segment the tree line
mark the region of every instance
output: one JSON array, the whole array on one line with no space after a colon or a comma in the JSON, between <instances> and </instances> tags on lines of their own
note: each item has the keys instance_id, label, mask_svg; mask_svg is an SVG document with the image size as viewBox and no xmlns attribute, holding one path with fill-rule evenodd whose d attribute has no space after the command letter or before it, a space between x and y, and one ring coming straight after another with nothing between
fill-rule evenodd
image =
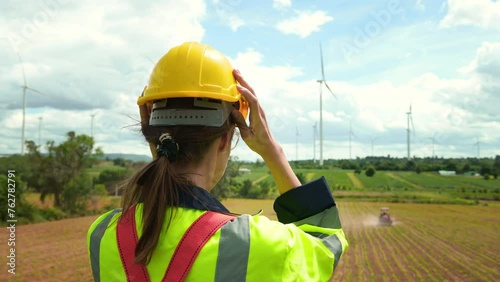
<instances>
[{"instance_id":1,"label":"tree line","mask_svg":"<svg viewBox=\"0 0 500 282\"><path fill-rule=\"evenodd\" d=\"M483 176L488 175L497 178L500 174L500 155L490 158L439 158L435 157L419 158L415 157L409 160L407 158L381 157L371 157L351 159L346 159L334 160L330 159L324 161L324 166L319 167L318 163L312 160L294 161L292 163L295 168L314 169L327 169L340 168L340 169L365 171L371 167L376 170L385 171L413 171L417 173L424 172L436 172L441 170L454 171L458 174L472 173L477 173Z\"/></svg>"},{"instance_id":2,"label":"tree line","mask_svg":"<svg viewBox=\"0 0 500 282\"><path fill-rule=\"evenodd\" d=\"M27 155L16 155L0 158L0 167L2 171L16 170L16 214L19 220L29 222L57 219L68 216L75 216L87 214L89 201L92 196L106 194L102 189L96 189L93 178L85 173L85 169L91 167L103 153L101 149L94 149L94 141L92 137L83 134L79 135L72 131L67 133L66 140L57 145L53 140L46 143L47 153L41 154L39 145L32 141L26 141ZM38 192L42 203L46 200L48 195L53 195L54 203L52 208L42 209L27 201L25 196L27 191ZM6 205L7 201L3 199L7 196L5 192L0 195L3 210L7 210ZM0 175L1 189L5 189L7 180L5 175ZM2 221L6 220L6 214L1 212Z\"/></svg>"}]
</instances>

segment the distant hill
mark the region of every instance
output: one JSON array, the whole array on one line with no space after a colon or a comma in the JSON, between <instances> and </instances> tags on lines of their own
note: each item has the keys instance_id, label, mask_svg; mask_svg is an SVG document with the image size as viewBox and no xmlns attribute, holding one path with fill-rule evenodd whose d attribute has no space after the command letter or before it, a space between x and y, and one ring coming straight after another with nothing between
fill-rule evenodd
<instances>
[{"instance_id":1,"label":"distant hill","mask_svg":"<svg viewBox=\"0 0 500 282\"><path fill-rule=\"evenodd\" d=\"M151 158L153 157L145 155L129 154L112 153L110 154L104 154L103 159L109 159L111 160L120 158L133 161L134 162L149 162L153 159Z\"/></svg>"}]
</instances>

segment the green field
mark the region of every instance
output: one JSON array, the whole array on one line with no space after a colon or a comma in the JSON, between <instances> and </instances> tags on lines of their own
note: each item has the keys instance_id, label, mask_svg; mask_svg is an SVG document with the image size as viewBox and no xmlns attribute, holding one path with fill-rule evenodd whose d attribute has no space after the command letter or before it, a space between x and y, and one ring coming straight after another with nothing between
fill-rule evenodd
<instances>
[{"instance_id":1,"label":"green field","mask_svg":"<svg viewBox=\"0 0 500 282\"><path fill-rule=\"evenodd\" d=\"M368 177L363 173L355 174L353 170L331 169L294 169L295 173L301 175L305 183L324 176L332 190L338 198L355 201L417 203L452 204L477 204L483 202L500 201L500 179L492 179L486 180L480 177L458 175L454 176L442 176L435 173L426 172L422 173L398 171L377 171L373 177ZM244 164L240 167L250 169L250 173L242 173L235 178L237 184L249 180L253 186L266 182L272 187L276 186L268 168L264 165ZM96 176L104 170L124 169L114 166L112 162L103 162L87 171ZM271 190L266 197L273 198L277 196L276 188ZM266 198L265 195L258 198Z\"/></svg>"},{"instance_id":2,"label":"green field","mask_svg":"<svg viewBox=\"0 0 500 282\"><path fill-rule=\"evenodd\" d=\"M341 198L353 200L399 202L475 204L481 201L500 201L500 179L485 180L481 177L465 176L460 175L454 176L441 176L436 173L423 173L391 171L377 171L373 177L369 177L363 174L354 174L354 171L337 169L324 170L318 169L296 169L295 172L304 176L308 182L324 175L332 190ZM251 180L254 184L264 180L269 181L274 185L271 175L265 166L256 168L251 166L247 166L251 171L251 173L238 176L237 181ZM352 177L354 177L357 185L353 183ZM351 173L351 178L347 175Z\"/></svg>"}]
</instances>

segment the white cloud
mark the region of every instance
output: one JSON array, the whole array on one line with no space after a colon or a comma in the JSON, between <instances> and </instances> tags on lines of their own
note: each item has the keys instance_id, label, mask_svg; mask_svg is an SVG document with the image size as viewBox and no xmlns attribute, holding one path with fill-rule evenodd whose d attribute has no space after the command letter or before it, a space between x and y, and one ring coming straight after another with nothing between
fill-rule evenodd
<instances>
[{"instance_id":1,"label":"white cloud","mask_svg":"<svg viewBox=\"0 0 500 282\"><path fill-rule=\"evenodd\" d=\"M188 40L202 41L205 31L201 23L205 16L205 5L203 0L187 1L161 1L146 5L138 0L125 3L114 1L104 3L96 0L83 3L71 1L56 7L49 14L44 7L45 3L28 7L11 1L0 3L0 10L10 12L0 17L0 33L18 38L15 47L8 40L0 41L0 57L2 61L0 68L0 123L4 130L0 134L1 142L0 153L16 153L20 151L22 95L22 77L20 64L15 53L16 49L22 54L28 85L47 94L47 97L28 91L26 115L26 138L37 141L38 117L43 116L42 139L60 141L67 130L74 130L78 133L90 134L90 114L96 113L96 145L105 147L107 152L113 152L116 143L140 139L138 134L122 128L135 122L126 115L137 116L135 102L149 76L153 63L172 46ZM44 22L35 22L43 15L49 15ZM122 136L121 140L114 140L115 136ZM148 152L146 148L137 152ZM27 27L32 29L28 34Z\"/></svg>"},{"instance_id":2,"label":"white cloud","mask_svg":"<svg viewBox=\"0 0 500 282\"><path fill-rule=\"evenodd\" d=\"M425 7L426 9L424 2L423 4L423 0L416 0L416 1L415 5L417 9L421 11L425 11Z\"/></svg>"},{"instance_id":3,"label":"white cloud","mask_svg":"<svg viewBox=\"0 0 500 282\"><path fill-rule=\"evenodd\" d=\"M115 2L101 9L97 1L82 5L76 2L63 8L21 46L29 85L50 95L49 99L29 92L26 128L26 139L37 140L38 117L43 116L42 140L62 140L66 131L71 130L88 134L90 130L90 114L96 114L95 133L97 145L103 147L106 153L118 152L148 154L148 150L139 133L130 130L127 126L135 122L127 116L137 117L135 101L147 80L154 62L173 45L183 41L203 39L205 31L201 23L205 18L204 1L190 3L186 1L153 4L141 10L139 1L118 5L119 10L112 9ZM403 58L409 53L418 58L418 50L413 50L410 45L434 48L423 38L412 36L412 30L405 27L394 31L389 41L381 37L380 42L390 42L389 46L376 43L363 50L349 68L379 65L378 71L388 67L383 57L393 53L399 65L416 66L413 79L396 79L389 75L375 82L359 82L329 81L329 85L336 94L338 100L323 90L324 142L325 158L348 157L346 145L350 120L357 138L353 143L353 156L371 153L369 136L376 137L375 155L405 156L406 152L406 112L411 102L413 107L416 136L413 144L417 156L430 155L427 137L435 135L442 151L437 154L450 156L473 150L476 134L485 143L483 155L491 155L500 138L500 126L497 113L500 102L499 78L500 42L484 42L477 50L476 56L460 64L464 66L455 78L452 73L443 74L431 68L421 68ZM232 57L233 66L239 68L255 89L264 109L273 133L294 160L295 156L295 126L299 131L299 158L312 158L312 126L319 121L319 98L318 83L306 73L307 69L297 63L280 63L268 64L269 59L256 49L248 49ZM3 129L0 133L0 154L20 152L22 91L20 87L22 76L19 62L7 42L0 41L0 56L4 63L0 64L0 122ZM303 13L297 12L295 23L289 20L285 27L301 37L306 37L332 18L320 11L306 13L306 19L301 19ZM22 32L24 19L31 19L37 9L19 5L0 20L0 31ZM234 153L244 160L255 160L258 156L241 143ZM454 48L458 41L448 40L442 48ZM436 59L433 63L443 65L447 62ZM245 25L235 18L235 26ZM6 4L0 3L0 10L4 10ZM412 38L400 43L400 38ZM407 51L398 53L398 49Z\"/></svg>"},{"instance_id":4,"label":"white cloud","mask_svg":"<svg viewBox=\"0 0 500 282\"><path fill-rule=\"evenodd\" d=\"M276 9L283 9L291 7L291 4L292 6L291 0L273 0L273 7Z\"/></svg>"},{"instance_id":5,"label":"white cloud","mask_svg":"<svg viewBox=\"0 0 500 282\"><path fill-rule=\"evenodd\" d=\"M241 17L237 14L242 11L240 6L242 2L240 1L230 1L212 0L214 7L215 13L219 20L222 24L228 26L235 33L240 27L245 25L246 21Z\"/></svg>"},{"instance_id":6,"label":"white cloud","mask_svg":"<svg viewBox=\"0 0 500 282\"><path fill-rule=\"evenodd\" d=\"M471 74L475 72L485 75L491 76L493 78L498 78L500 75L500 42L483 42L480 48L478 48L475 59L468 65L460 69L459 68L459 72L466 75Z\"/></svg>"},{"instance_id":7,"label":"white cloud","mask_svg":"<svg viewBox=\"0 0 500 282\"><path fill-rule=\"evenodd\" d=\"M277 23L276 26L277 29L285 34L294 34L304 38L310 35L311 33L319 31L321 26L328 22L332 21L334 18L330 16L324 11L315 11L305 10L303 11L297 11L296 16L292 18L286 19Z\"/></svg>"},{"instance_id":8,"label":"white cloud","mask_svg":"<svg viewBox=\"0 0 500 282\"><path fill-rule=\"evenodd\" d=\"M500 28L500 1L482 0L448 0L448 12L447 14L440 23L440 27L447 28L462 25L468 25L477 26L483 28Z\"/></svg>"},{"instance_id":9,"label":"white cloud","mask_svg":"<svg viewBox=\"0 0 500 282\"><path fill-rule=\"evenodd\" d=\"M243 26L245 23L245 21L240 17L236 15L228 15L227 20L228 24L232 31L236 32L237 31L239 27Z\"/></svg>"},{"instance_id":10,"label":"white cloud","mask_svg":"<svg viewBox=\"0 0 500 282\"><path fill-rule=\"evenodd\" d=\"M353 156L364 156L372 154L370 138L376 138L374 151L376 155L390 155L402 157L406 155L406 133L408 108L412 103L413 117L416 134L412 138L412 155L422 156L432 156L432 149L429 138L434 136L439 146L435 146L436 154L459 157L466 156L477 134L483 142L493 144L500 139L500 126L495 109L500 103L500 97L496 98L492 93L500 88L498 84L491 85L482 70L493 70L491 63L500 58L499 43L486 43L479 47L470 72L466 77L445 78L433 73L424 73L412 79L396 84L389 80L384 80L365 84L330 81L330 86L337 95L338 100L323 91L324 145L324 158L348 158L348 123L352 120L353 130L357 136L353 142ZM257 50L249 50L239 54L233 61L234 66L239 68L252 84L265 110L273 133L282 145L290 159L295 159L295 125L301 134L299 138L299 158L313 158L312 126L319 121L319 102L318 85L315 81L303 80L301 69L280 65L266 66L264 57ZM258 157L243 146L234 151L241 159L254 160ZM484 156L493 154L492 149L487 150L485 145Z\"/></svg>"}]
</instances>

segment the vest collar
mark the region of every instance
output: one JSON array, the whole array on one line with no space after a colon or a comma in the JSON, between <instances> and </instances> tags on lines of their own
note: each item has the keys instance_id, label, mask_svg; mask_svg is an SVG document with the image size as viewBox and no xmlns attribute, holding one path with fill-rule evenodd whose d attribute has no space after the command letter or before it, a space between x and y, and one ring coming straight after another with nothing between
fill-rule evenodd
<instances>
[{"instance_id":1,"label":"vest collar","mask_svg":"<svg viewBox=\"0 0 500 282\"><path fill-rule=\"evenodd\" d=\"M179 206L181 207L194 209L201 210L206 210L216 212L225 213L229 213L229 210L218 200L214 196L204 189L196 186L189 186L187 191L180 189L179 196Z\"/></svg>"}]
</instances>

